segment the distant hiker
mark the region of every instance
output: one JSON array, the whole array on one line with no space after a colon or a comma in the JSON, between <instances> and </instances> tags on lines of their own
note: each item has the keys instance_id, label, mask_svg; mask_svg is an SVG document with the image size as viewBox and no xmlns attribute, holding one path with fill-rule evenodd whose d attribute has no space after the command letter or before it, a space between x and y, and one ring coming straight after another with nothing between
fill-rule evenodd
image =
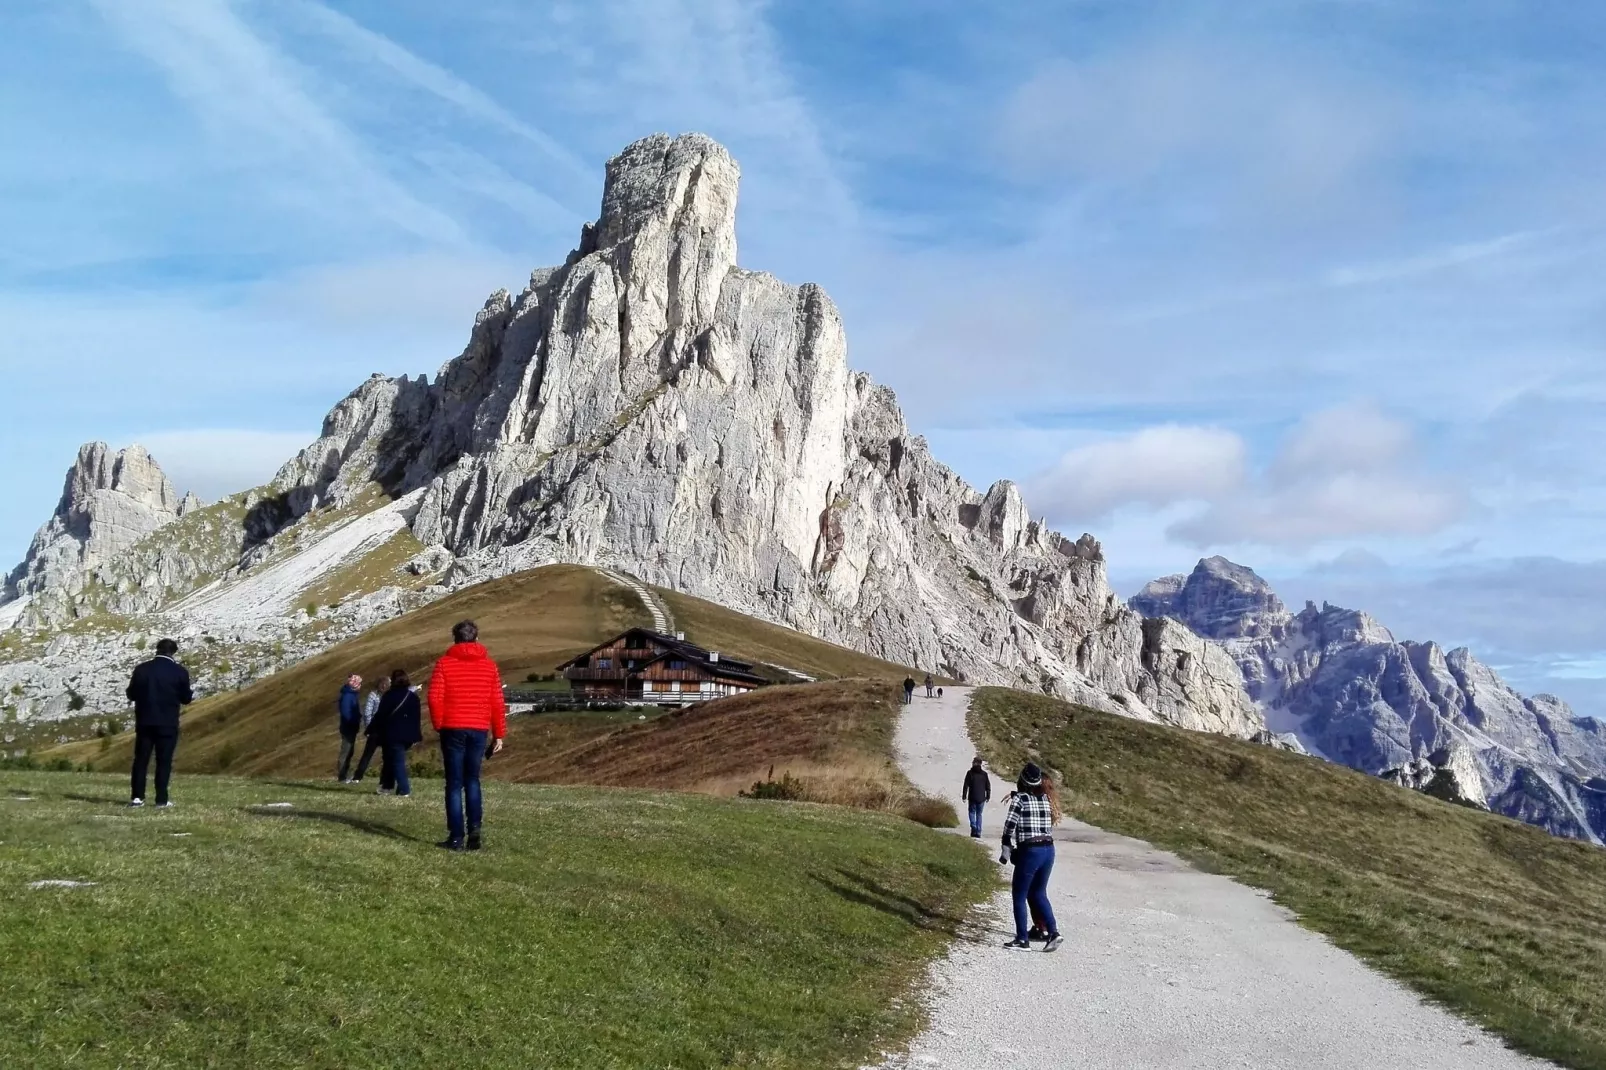
<instances>
[{"instance_id":1,"label":"distant hiker","mask_svg":"<svg viewBox=\"0 0 1606 1070\"><path fill-rule=\"evenodd\" d=\"M932 675L927 673L924 680L924 684L926 692L926 697L930 698L934 696L934 681Z\"/></svg>"},{"instance_id":2,"label":"distant hiker","mask_svg":"<svg viewBox=\"0 0 1606 1070\"><path fill-rule=\"evenodd\" d=\"M454 645L436 662L429 687L430 718L439 735L445 773L448 838L437 845L450 850L476 850L481 848L482 800L479 774L482 760L502 750L506 727L506 707L499 670L478 640L477 626L471 621L462 621L453 628Z\"/></svg>"},{"instance_id":3,"label":"distant hiker","mask_svg":"<svg viewBox=\"0 0 1606 1070\"><path fill-rule=\"evenodd\" d=\"M399 798L411 795L407 764L407 752L411 746L421 741L421 709L419 699L405 670L397 669L392 672L374 717L367 730L370 748L376 744L382 748L381 776L379 790L382 794L394 791Z\"/></svg>"},{"instance_id":4,"label":"distant hiker","mask_svg":"<svg viewBox=\"0 0 1606 1070\"><path fill-rule=\"evenodd\" d=\"M903 684L904 698L904 704L908 705L912 703L912 698L915 687L915 680L911 677L907 677Z\"/></svg>"},{"instance_id":5,"label":"distant hiker","mask_svg":"<svg viewBox=\"0 0 1606 1070\"><path fill-rule=\"evenodd\" d=\"M990 800L991 778L984 768L982 758L976 757L964 780L961 793L962 801L967 801L970 826L970 834L972 838L980 838L984 804Z\"/></svg>"},{"instance_id":6,"label":"distant hiker","mask_svg":"<svg viewBox=\"0 0 1606 1070\"><path fill-rule=\"evenodd\" d=\"M382 747L381 738L373 732L372 723L389 684L389 678L381 676L369 693L363 707L361 725L366 738L363 750L352 779L353 783L360 783L364 778L373 756ZM381 790L387 787L382 777Z\"/></svg>"},{"instance_id":7,"label":"distant hiker","mask_svg":"<svg viewBox=\"0 0 1606 1070\"><path fill-rule=\"evenodd\" d=\"M169 637L157 641L155 657L136 666L126 690L126 696L135 706L136 739L131 774L131 807L144 806L148 764L155 753L155 805L160 808L172 807L168 792L173 759L179 736L181 707L194 701L189 672L176 661L178 643Z\"/></svg>"},{"instance_id":8,"label":"distant hiker","mask_svg":"<svg viewBox=\"0 0 1606 1070\"><path fill-rule=\"evenodd\" d=\"M342 783L354 783L348 778L357 736L362 726L360 705L362 677L353 673L343 686L337 700L341 744L337 766L337 780Z\"/></svg>"},{"instance_id":9,"label":"distant hiker","mask_svg":"<svg viewBox=\"0 0 1606 1070\"><path fill-rule=\"evenodd\" d=\"M1045 951L1058 950L1062 942L1046 891L1054 860L1052 828L1058 816L1056 803L1042 771L1035 763L1028 763L1022 770L1017 792L1011 797L1003 829L1001 863L1014 863L1012 893L1016 936L1004 946L1011 949L1030 950L1029 910L1044 931Z\"/></svg>"}]
</instances>

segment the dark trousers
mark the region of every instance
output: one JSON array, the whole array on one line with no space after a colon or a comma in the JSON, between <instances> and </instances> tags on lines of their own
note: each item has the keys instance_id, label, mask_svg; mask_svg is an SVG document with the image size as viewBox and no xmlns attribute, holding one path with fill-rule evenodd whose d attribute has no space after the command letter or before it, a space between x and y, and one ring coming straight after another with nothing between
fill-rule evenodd
<instances>
[{"instance_id":1,"label":"dark trousers","mask_svg":"<svg viewBox=\"0 0 1606 1070\"><path fill-rule=\"evenodd\" d=\"M178 741L178 729L147 726L137 726L134 756L131 774L131 798L144 800L146 791L147 771L153 752L155 757L155 771L156 803L160 805L168 801L168 791L174 755Z\"/></svg>"},{"instance_id":2,"label":"dark trousers","mask_svg":"<svg viewBox=\"0 0 1606 1070\"><path fill-rule=\"evenodd\" d=\"M382 744L377 736L370 735L366 739L354 776L356 780L361 781L364 777L374 755L381 750ZM381 771L381 787L388 787L392 786L386 779L384 764L382 758Z\"/></svg>"},{"instance_id":3,"label":"dark trousers","mask_svg":"<svg viewBox=\"0 0 1606 1070\"><path fill-rule=\"evenodd\" d=\"M1051 934L1058 933L1057 926L1046 892L1046 888L1054 863L1055 852L1052 843L1015 849L1012 856L1014 867L1012 882L1013 908L1017 939L1024 940L1028 937L1030 921L1034 920Z\"/></svg>"},{"instance_id":4,"label":"dark trousers","mask_svg":"<svg viewBox=\"0 0 1606 1070\"><path fill-rule=\"evenodd\" d=\"M980 836L982 826L983 812L985 801L970 800L968 807L969 824L972 836Z\"/></svg>"},{"instance_id":5,"label":"dark trousers","mask_svg":"<svg viewBox=\"0 0 1606 1070\"><path fill-rule=\"evenodd\" d=\"M381 772L381 787L394 789L397 795L410 795L410 782L407 767L407 755L410 745L398 743L385 743L383 749Z\"/></svg>"},{"instance_id":6,"label":"dark trousers","mask_svg":"<svg viewBox=\"0 0 1606 1070\"><path fill-rule=\"evenodd\" d=\"M477 832L481 826L483 814L480 778L480 771L487 744L488 732L484 730L444 729L439 732L444 768L447 818L449 837L460 842L465 837L465 810L467 831Z\"/></svg>"},{"instance_id":7,"label":"dark trousers","mask_svg":"<svg viewBox=\"0 0 1606 1070\"><path fill-rule=\"evenodd\" d=\"M347 781L355 748L356 734L355 730L349 734L342 729L341 736L341 744L337 766L337 779L341 781Z\"/></svg>"}]
</instances>

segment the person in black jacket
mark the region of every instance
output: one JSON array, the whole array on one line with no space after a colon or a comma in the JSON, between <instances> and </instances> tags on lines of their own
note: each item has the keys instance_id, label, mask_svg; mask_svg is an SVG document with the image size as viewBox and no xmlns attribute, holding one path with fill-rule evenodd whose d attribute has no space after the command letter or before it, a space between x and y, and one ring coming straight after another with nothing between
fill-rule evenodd
<instances>
[{"instance_id":1,"label":"person in black jacket","mask_svg":"<svg viewBox=\"0 0 1606 1070\"><path fill-rule=\"evenodd\" d=\"M154 752L156 763L155 777L156 805L161 808L172 807L168 792L173 758L178 741L181 707L194 701L189 672L174 659L179 647L175 639L163 638L156 645L156 657L136 666L125 694L135 707L136 741L131 776L131 807L143 807L149 762Z\"/></svg>"},{"instance_id":2,"label":"person in black jacket","mask_svg":"<svg viewBox=\"0 0 1606 1070\"><path fill-rule=\"evenodd\" d=\"M990 777L983 766L983 759L977 756L973 761L972 767L967 771L962 788L962 801L968 801L970 832L971 838L980 838L984 804L990 800Z\"/></svg>"},{"instance_id":3,"label":"person in black jacket","mask_svg":"<svg viewBox=\"0 0 1606 1070\"><path fill-rule=\"evenodd\" d=\"M388 688L384 692L368 730L370 744L377 741L382 750L381 780L379 791L383 794L393 790L397 796L404 797L411 795L407 766L407 750L421 740L421 706L417 693L413 690L407 673L400 668L392 672Z\"/></svg>"}]
</instances>

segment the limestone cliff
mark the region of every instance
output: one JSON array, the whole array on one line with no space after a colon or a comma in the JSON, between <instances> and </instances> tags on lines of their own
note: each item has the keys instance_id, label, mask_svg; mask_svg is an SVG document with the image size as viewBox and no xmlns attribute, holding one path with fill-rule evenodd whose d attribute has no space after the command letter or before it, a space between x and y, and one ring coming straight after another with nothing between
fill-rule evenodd
<instances>
[{"instance_id":1,"label":"limestone cliff","mask_svg":"<svg viewBox=\"0 0 1606 1070\"><path fill-rule=\"evenodd\" d=\"M793 286L737 266L735 220L739 168L724 149L704 136L658 136L635 143L608 163L600 215L562 266L536 271L520 295L497 291L478 314L466 349L433 380L373 377L330 412L321 437L282 469L276 481L288 523L320 503L339 502L375 480L395 497L420 492L410 524L417 539L455 554L457 582L552 559L617 565L642 577L877 654L964 678L1040 688L1136 716L1243 735L1262 727L1231 658L1174 622L1144 620L1109 591L1100 547L1089 535L1072 542L1030 518L1016 485L1002 481L980 494L931 457L922 438L910 435L892 393L848 368L846 337L835 307L819 286Z\"/></svg>"},{"instance_id":2,"label":"limestone cliff","mask_svg":"<svg viewBox=\"0 0 1606 1070\"><path fill-rule=\"evenodd\" d=\"M28 597L44 602L68 599L82 591L96 570L151 533L199 505L193 497L180 498L157 462L138 444L113 453L104 441L82 446L72 467L68 471L60 501L50 520L37 532L23 562L6 578L2 601Z\"/></svg>"}]
</instances>

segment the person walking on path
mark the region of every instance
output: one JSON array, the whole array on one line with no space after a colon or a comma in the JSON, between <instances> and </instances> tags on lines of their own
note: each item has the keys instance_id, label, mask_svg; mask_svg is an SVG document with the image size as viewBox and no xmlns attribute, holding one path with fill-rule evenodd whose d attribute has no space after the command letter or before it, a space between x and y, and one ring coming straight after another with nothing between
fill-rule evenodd
<instances>
[{"instance_id":1,"label":"person walking on path","mask_svg":"<svg viewBox=\"0 0 1606 1070\"><path fill-rule=\"evenodd\" d=\"M155 756L155 805L160 808L170 808L169 787L173 759L178 741L181 707L194 701L188 670L176 661L178 643L169 637L157 641L155 657L136 666L126 689L126 696L135 708L136 739L131 774L131 807L142 807L146 793L147 771L151 757Z\"/></svg>"},{"instance_id":2,"label":"person walking on path","mask_svg":"<svg viewBox=\"0 0 1606 1070\"><path fill-rule=\"evenodd\" d=\"M352 781L359 784L364 778L373 756L382 747L382 737L374 732L372 725L378 709L389 684L389 678L381 676L368 696L363 707L361 722L365 738L365 744ZM381 789L391 786L385 783L382 775ZM383 756L381 760L383 770Z\"/></svg>"},{"instance_id":3,"label":"person walking on path","mask_svg":"<svg viewBox=\"0 0 1606 1070\"><path fill-rule=\"evenodd\" d=\"M453 627L453 644L435 665L429 688L430 717L439 735L444 767L448 837L437 846L452 850L480 850L483 809L480 782L481 760L502 750L506 727L506 707L499 671L478 639L478 627L471 621L462 621Z\"/></svg>"},{"instance_id":4,"label":"person walking on path","mask_svg":"<svg viewBox=\"0 0 1606 1070\"><path fill-rule=\"evenodd\" d=\"M1058 816L1054 799L1041 770L1035 763L1028 763L1022 770L1018 790L1011 799L1003 828L1001 863L1014 863L1012 891L1015 937L1004 946L1011 949L1031 951L1029 915L1034 915L1046 932L1045 951L1053 951L1061 947L1062 941L1046 891L1054 860L1052 828Z\"/></svg>"},{"instance_id":5,"label":"person walking on path","mask_svg":"<svg viewBox=\"0 0 1606 1070\"><path fill-rule=\"evenodd\" d=\"M381 749L381 764L380 793L394 792L399 797L411 796L407 767L407 753L411 746L421 741L421 709L419 699L405 670L396 669L392 673L373 719L368 728L370 748L377 744Z\"/></svg>"},{"instance_id":6,"label":"person walking on path","mask_svg":"<svg viewBox=\"0 0 1606 1070\"><path fill-rule=\"evenodd\" d=\"M342 783L353 783L348 777L355 748L355 741L362 726L360 698L361 676L353 673L348 678L337 699L341 744L337 766L337 780Z\"/></svg>"},{"instance_id":7,"label":"person walking on path","mask_svg":"<svg viewBox=\"0 0 1606 1070\"><path fill-rule=\"evenodd\" d=\"M976 757L966 775L962 786L961 799L968 802L968 812L971 838L980 838L984 804L990 800L990 777L983 766L983 758Z\"/></svg>"},{"instance_id":8,"label":"person walking on path","mask_svg":"<svg viewBox=\"0 0 1606 1070\"><path fill-rule=\"evenodd\" d=\"M929 698L934 697L934 680L930 673L926 673L924 680L926 695Z\"/></svg>"},{"instance_id":9,"label":"person walking on path","mask_svg":"<svg viewBox=\"0 0 1606 1070\"><path fill-rule=\"evenodd\" d=\"M905 679L903 686L904 697L903 701L905 705L911 704L914 690L916 685L914 680L911 675Z\"/></svg>"}]
</instances>

